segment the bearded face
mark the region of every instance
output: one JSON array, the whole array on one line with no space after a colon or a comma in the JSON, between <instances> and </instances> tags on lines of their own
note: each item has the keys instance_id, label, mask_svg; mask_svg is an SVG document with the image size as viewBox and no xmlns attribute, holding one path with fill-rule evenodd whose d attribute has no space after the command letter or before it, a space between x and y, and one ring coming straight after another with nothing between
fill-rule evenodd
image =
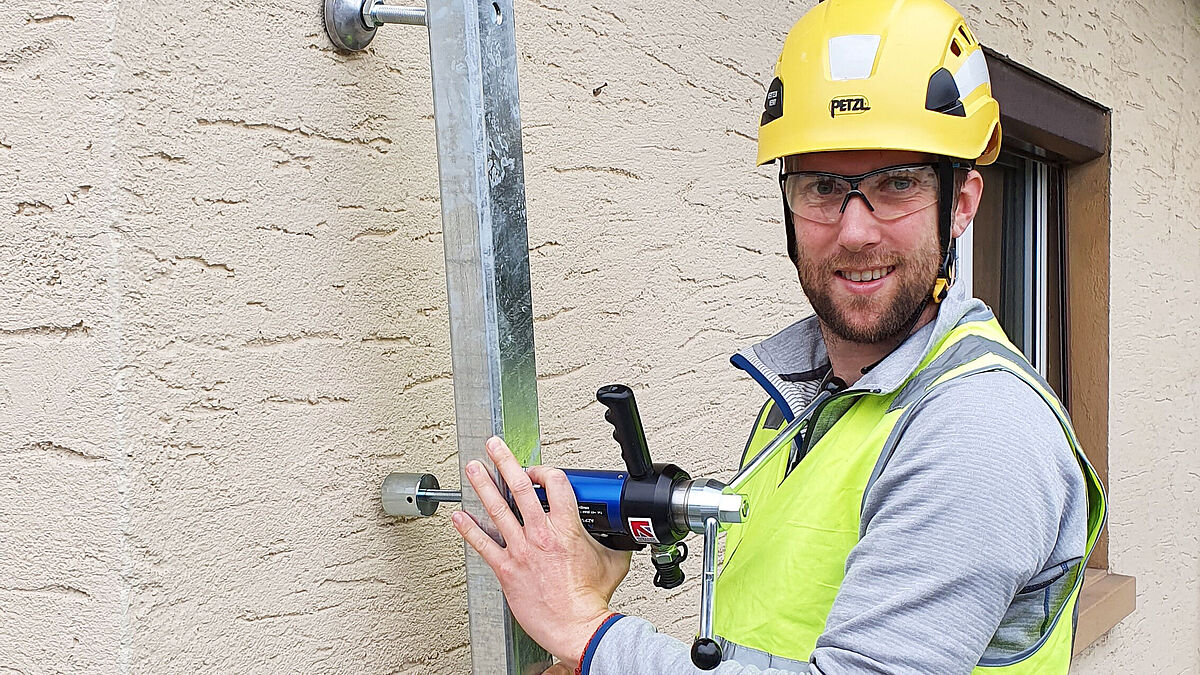
<instances>
[{"instance_id":1,"label":"bearded face","mask_svg":"<svg viewBox=\"0 0 1200 675\"><path fill-rule=\"evenodd\" d=\"M824 255L804 247L802 238L798 238L798 268L801 285L815 312L828 329L842 339L857 343L877 343L893 338L907 327L911 318L925 303L935 282L940 262L940 252L934 224L926 221L920 229L924 234L908 249L879 246L857 252L840 250ZM918 220L929 221L929 213L917 213Z\"/></svg>"},{"instance_id":2,"label":"bearded face","mask_svg":"<svg viewBox=\"0 0 1200 675\"><path fill-rule=\"evenodd\" d=\"M936 176L931 185L904 167L930 161L927 155L897 151L843 151L791 157L785 160L788 199L792 214L799 278L804 291L826 330L842 340L862 344L885 343L903 331L929 298L942 260L937 232ZM877 179L860 179L854 193L848 181L821 178L830 174L849 176L875 175ZM906 208L909 194L922 194L911 211ZM869 205L868 195L874 195L878 205Z\"/></svg>"}]
</instances>

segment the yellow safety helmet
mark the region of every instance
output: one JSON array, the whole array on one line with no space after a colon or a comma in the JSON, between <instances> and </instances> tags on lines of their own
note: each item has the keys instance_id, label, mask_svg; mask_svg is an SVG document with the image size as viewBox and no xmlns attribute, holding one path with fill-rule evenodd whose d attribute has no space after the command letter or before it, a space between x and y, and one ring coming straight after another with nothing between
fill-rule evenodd
<instances>
[{"instance_id":1,"label":"yellow safety helmet","mask_svg":"<svg viewBox=\"0 0 1200 675\"><path fill-rule=\"evenodd\" d=\"M761 165L787 155L825 151L875 149L913 150L989 164L998 156L1001 136L998 103L993 99L984 53L959 12L942 0L826 0L805 14L789 32L777 63L760 124L757 163Z\"/></svg>"},{"instance_id":2,"label":"yellow safety helmet","mask_svg":"<svg viewBox=\"0 0 1200 675\"><path fill-rule=\"evenodd\" d=\"M809 11L791 28L777 62L760 121L757 161L759 165L797 154L830 151L884 149L922 152L948 158L940 174L952 182L952 168L993 162L1000 152L1001 136L998 105L992 94L984 52L959 12L942 0L825 0ZM940 234L945 255L934 298L940 299L953 279L953 240L949 237L951 203L940 204ZM791 258L796 259L790 213L785 204L785 221ZM952 186L944 185L942 203L952 198Z\"/></svg>"}]
</instances>

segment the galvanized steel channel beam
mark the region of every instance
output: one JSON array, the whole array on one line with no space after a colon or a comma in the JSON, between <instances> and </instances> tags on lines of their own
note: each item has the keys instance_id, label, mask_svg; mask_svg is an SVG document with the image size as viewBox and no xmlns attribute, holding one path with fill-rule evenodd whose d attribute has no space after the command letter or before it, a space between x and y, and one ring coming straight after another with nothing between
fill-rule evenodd
<instances>
[{"instance_id":1,"label":"galvanized steel channel beam","mask_svg":"<svg viewBox=\"0 0 1200 675\"><path fill-rule=\"evenodd\" d=\"M501 435L525 465L541 463L518 85L512 0L430 0L425 9L429 35L449 307L460 474L468 461L478 459L491 466L484 453L484 441L492 435ZM475 675L539 673L550 665L549 655L528 637L512 617L493 573L469 546L464 545L473 669ZM495 538L500 539L473 491L464 491L463 504Z\"/></svg>"},{"instance_id":2,"label":"galvanized steel channel beam","mask_svg":"<svg viewBox=\"0 0 1200 675\"><path fill-rule=\"evenodd\" d=\"M377 28L387 23L423 24L428 28L439 170L460 471L473 459L481 460L497 476L484 451L484 440L493 435L502 436L524 465L540 463L539 431L515 39L512 0L429 0L425 8L390 6L379 0L325 0L325 26L330 39L340 50L361 51L374 39ZM494 574L469 546L464 545L473 669L474 675L520 675L540 673L550 665L550 656L527 636L511 615ZM501 539L474 492L463 491L462 504L495 539Z\"/></svg>"}]
</instances>

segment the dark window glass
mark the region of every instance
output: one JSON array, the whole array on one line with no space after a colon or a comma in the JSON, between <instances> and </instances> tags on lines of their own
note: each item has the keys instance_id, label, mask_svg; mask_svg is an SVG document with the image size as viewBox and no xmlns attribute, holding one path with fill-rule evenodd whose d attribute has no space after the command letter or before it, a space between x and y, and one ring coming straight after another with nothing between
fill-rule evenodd
<instances>
[{"instance_id":1,"label":"dark window glass","mask_svg":"<svg viewBox=\"0 0 1200 675\"><path fill-rule=\"evenodd\" d=\"M972 279L974 294L990 306L1012 341L1046 377L1052 387L1065 400L1064 354L1063 257L1063 172L1061 166L1049 161L1005 152L994 164L978 168L984 178L984 196L973 226Z\"/></svg>"}]
</instances>

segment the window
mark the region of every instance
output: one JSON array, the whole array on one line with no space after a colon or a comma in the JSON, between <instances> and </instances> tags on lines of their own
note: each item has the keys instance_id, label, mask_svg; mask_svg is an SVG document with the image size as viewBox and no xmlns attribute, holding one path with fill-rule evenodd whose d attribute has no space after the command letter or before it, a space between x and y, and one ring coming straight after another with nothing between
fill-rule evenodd
<instances>
[{"instance_id":1,"label":"window","mask_svg":"<svg viewBox=\"0 0 1200 675\"><path fill-rule=\"evenodd\" d=\"M999 161L981 169L985 182L984 200L974 224L960 242L960 279L991 307L1008 334L1065 402L1084 450L1106 486L1108 473L1109 181L1109 110L986 48L994 96L1000 103L1004 138ZM1135 579L1108 572L1107 537L1104 533L1091 557L1080 600L1075 651L1080 651L1135 609Z\"/></svg>"},{"instance_id":2,"label":"window","mask_svg":"<svg viewBox=\"0 0 1200 675\"><path fill-rule=\"evenodd\" d=\"M980 168L985 186L983 201L972 227L970 241L963 241L963 278L974 294L991 307L1010 338L1063 400L1068 400L1063 372L1065 342L1063 338L1064 321L1063 238L1063 165L1042 156L1024 156L1006 150L994 164Z\"/></svg>"}]
</instances>

